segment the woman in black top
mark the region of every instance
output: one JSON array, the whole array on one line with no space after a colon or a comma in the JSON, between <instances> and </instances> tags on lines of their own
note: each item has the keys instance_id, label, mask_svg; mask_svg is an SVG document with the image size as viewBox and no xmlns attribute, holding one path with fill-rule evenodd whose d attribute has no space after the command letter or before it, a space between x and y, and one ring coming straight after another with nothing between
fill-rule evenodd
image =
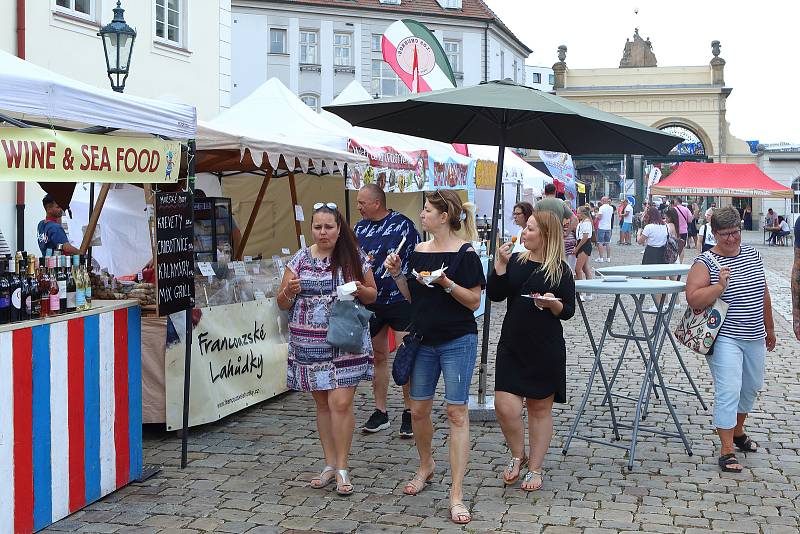
<instances>
[{"instance_id":1,"label":"woman in black top","mask_svg":"<svg viewBox=\"0 0 800 534\"><path fill-rule=\"evenodd\" d=\"M450 520L458 524L467 524L472 518L464 503L462 487L470 448L468 411L467 407L469 387L475 364L477 344L477 327L473 313L479 306L485 279L480 260L469 243L477 238L474 219L474 204L462 202L453 190L440 190L427 193L421 217L421 228L432 235L432 239L418 244L410 257L410 266L418 273L435 271L443 266L448 267L441 277L427 285L421 279L407 280L400 271L400 258L391 253L384 264L397 283L399 289L411 303L413 323L411 330L422 337L422 343L416 356L410 382L410 393L413 431L421 466L404 488L404 494L415 495L422 491L433 476L435 468L431 447L433 428L431 417L432 401L440 375L444 376L448 418L450 429L449 441L452 484L450 494Z\"/></svg>"},{"instance_id":2,"label":"woman in black top","mask_svg":"<svg viewBox=\"0 0 800 534\"><path fill-rule=\"evenodd\" d=\"M542 466L553 433L552 402L566 403L566 351L561 321L570 319L575 313L575 282L563 254L563 238L559 222L550 212L538 211L530 218L522 237L526 252L512 254L508 243L499 248L487 289L487 296L493 301L509 300L497 350L495 385L495 410L512 457L502 475L505 485L513 485L520 477L521 468L528 462L528 471L523 478L522 489L532 491L542 489L544 472ZM528 411L530 459L525 455L525 428L520 413L524 401Z\"/></svg>"}]
</instances>

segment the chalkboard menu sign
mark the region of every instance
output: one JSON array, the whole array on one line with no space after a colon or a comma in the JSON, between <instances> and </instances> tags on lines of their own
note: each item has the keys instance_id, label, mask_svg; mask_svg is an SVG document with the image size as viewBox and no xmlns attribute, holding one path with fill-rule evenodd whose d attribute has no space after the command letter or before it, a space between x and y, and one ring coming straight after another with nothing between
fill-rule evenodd
<instances>
[{"instance_id":1,"label":"chalkboard menu sign","mask_svg":"<svg viewBox=\"0 0 800 534\"><path fill-rule=\"evenodd\" d=\"M192 213L189 192L155 193L156 258L158 293L158 311L160 317L176 312L191 309L194 305L194 243Z\"/></svg>"}]
</instances>

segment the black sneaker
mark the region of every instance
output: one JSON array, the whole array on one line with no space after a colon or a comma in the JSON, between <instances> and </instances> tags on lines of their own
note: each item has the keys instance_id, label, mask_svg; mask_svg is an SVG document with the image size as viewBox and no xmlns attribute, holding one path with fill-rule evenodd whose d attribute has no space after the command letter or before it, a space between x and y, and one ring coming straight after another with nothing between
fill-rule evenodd
<instances>
[{"instance_id":1,"label":"black sneaker","mask_svg":"<svg viewBox=\"0 0 800 534\"><path fill-rule=\"evenodd\" d=\"M401 438L409 438L413 437L413 433L412 424L411 414L410 410L407 409L402 412L402 420L400 429L399 434Z\"/></svg>"},{"instance_id":2,"label":"black sneaker","mask_svg":"<svg viewBox=\"0 0 800 534\"><path fill-rule=\"evenodd\" d=\"M388 413L376 409L361 430L364 432L371 433L379 432L378 431L389 428L390 424L388 418Z\"/></svg>"}]
</instances>

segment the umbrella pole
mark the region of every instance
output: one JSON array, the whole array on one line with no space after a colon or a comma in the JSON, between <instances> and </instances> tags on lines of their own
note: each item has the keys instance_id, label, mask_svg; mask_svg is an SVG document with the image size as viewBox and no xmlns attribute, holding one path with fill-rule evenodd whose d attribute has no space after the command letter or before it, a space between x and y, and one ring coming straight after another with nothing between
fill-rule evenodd
<instances>
[{"instance_id":1,"label":"umbrella pole","mask_svg":"<svg viewBox=\"0 0 800 534\"><path fill-rule=\"evenodd\" d=\"M487 396L488 349L490 329L491 307L492 302L486 295L482 329L481 356L479 366L479 387L477 396L469 395L469 411L470 419L474 421L495 420L494 407L494 396ZM492 216L492 223L489 241L489 259L488 272L492 272L497 243L499 215L502 208L500 204L505 148L505 123L502 127L501 140L499 147L496 180L495 185Z\"/></svg>"}]
</instances>

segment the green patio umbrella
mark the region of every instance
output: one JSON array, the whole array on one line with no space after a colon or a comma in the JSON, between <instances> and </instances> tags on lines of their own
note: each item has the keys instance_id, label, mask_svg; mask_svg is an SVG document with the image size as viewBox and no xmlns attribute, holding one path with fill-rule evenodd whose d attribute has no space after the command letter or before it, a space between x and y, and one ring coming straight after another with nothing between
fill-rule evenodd
<instances>
[{"instance_id":1,"label":"green patio umbrella","mask_svg":"<svg viewBox=\"0 0 800 534\"><path fill-rule=\"evenodd\" d=\"M495 253L505 147L528 148L574 154L617 154L664 155L684 139L595 108L509 81L490 81L474 86L441 90L347 104L325 106L325 109L342 117L353 125L418 136L444 142L495 145L499 146L489 253L491 262ZM485 384L491 301L486 299L481 352L479 404L485 405Z\"/></svg>"}]
</instances>

